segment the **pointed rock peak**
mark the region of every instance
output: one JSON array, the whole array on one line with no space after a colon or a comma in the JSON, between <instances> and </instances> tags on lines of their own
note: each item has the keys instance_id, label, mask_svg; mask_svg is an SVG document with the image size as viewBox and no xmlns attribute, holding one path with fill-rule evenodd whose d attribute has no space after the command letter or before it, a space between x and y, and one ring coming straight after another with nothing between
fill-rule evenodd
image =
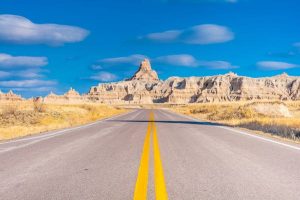
<instances>
[{"instance_id":1,"label":"pointed rock peak","mask_svg":"<svg viewBox=\"0 0 300 200\"><path fill-rule=\"evenodd\" d=\"M278 76L282 77L288 77L289 75L285 72L284 72Z\"/></svg>"},{"instance_id":2,"label":"pointed rock peak","mask_svg":"<svg viewBox=\"0 0 300 200\"><path fill-rule=\"evenodd\" d=\"M229 76L236 77L239 76L235 73L231 71L228 73L224 75Z\"/></svg>"},{"instance_id":3,"label":"pointed rock peak","mask_svg":"<svg viewBox=\"0 0 300 200\"><path fill-rule=\"evenodd\" d=\"M132 78L128 79L129 80L137 80L154 81L158 81L159 79L157 74L156 71L152 70L150 62L148 59L146 59L142 61L137 72L136 72Z\"/></svg>"},{"instance_id":4,"label":"pointed rock peak","mask_svg":"<svg viewBox=\"0 0 300 200\"><path fill-rule=\"evenodd\" d=\"M52 90L48 95L49 96L57 96L55 93L54 94Z\"/></svg>"},{"instance_id":5,"label":"pointed rock peak","mask_svg":"<svg viewBox=\"0 0 300 200\"><path fill-rule=\"evenodd\" d=\"M68 92L65 93L65 96L76 96L80 95L76 90L71 87Z\"/></svg>"},{"instance_id":6,"label":"pointed rock peak","mask_svg":"<svg viewBox=\"0 0 300 200\"><path fill-rule=\"evenodd\" d=\"M145 59L141 62L140 66L140 70L147 71L151 71L152 70L151 65L149 59Z\"/></svg>"}]
</instances>

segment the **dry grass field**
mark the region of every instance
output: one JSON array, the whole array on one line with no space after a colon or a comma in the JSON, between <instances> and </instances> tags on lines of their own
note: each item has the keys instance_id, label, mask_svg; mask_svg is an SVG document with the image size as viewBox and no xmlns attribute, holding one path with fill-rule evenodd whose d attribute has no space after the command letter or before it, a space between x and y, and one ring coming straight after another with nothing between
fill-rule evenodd
<instances>
[{"instance_id":1,"label":"dry grass field","mask_svg":"<svg viewBox=\"0 0 300 200\"><path fill-rule=\"evenodd\" d=\"M264 101L262 102L240 102L218 103L208 103L177 106L170 106L173 111L192 116L199 119L204 120L222 123L227 125L241 127L253 130L261 131L266 133L294 140L300 140L300 101L288 102L268 102Z\"/></svg>"},{"instance_id":2,"label":"dry grass field","mask_svg":"<svg viewBox=\"0 0 300 200\"><path fill-rule=\"evenodd\" d=\"M127 112L128 110L115 107L98 104L69 104L65 105L59 104L52 104L34 103L30 101L19 102L11 103L13 102L0 103L0 140L5 140L24 136L38 133L46 131L64 128L88 123L122 113Z\"/></svg>"}]
</instances>

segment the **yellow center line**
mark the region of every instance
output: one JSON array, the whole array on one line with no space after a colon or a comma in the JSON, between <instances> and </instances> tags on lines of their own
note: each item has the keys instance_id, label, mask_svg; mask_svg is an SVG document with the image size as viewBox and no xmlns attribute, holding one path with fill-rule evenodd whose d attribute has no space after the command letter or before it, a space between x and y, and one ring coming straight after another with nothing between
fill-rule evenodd
<instances>
[{"instance_id":1,"label":"yellow center line","mask_svg":"<svg viewBox=\"0 0 300 200\"><path fill-rule=\"evenodd\" d=\"M151 132L153 132L153 142L154 162L154 170L155 188L156 200L168 200L168 198L165 181L163 172L163 168L161 159L160 155L159 144L157 134L157 129L154 120L154 115L151 111L150 115L147 131L142 154L138 175L135 188L134 195L134 200L147 200L147 189L148 183L149 165L149 161Z\"/></svg>"},{"instance_id":2,"label":"yellow center line","mask_svg":"<svg viewBox=\"0 0 300 200\"><path fill-rule=\"evenodd\" d=\"M148 126L146 135L144 143L143 150L142 154L139 168L138 175L136 182L134 194L134 200L147 200L147 196L148 176L149 162L150 144L150 140L151 128L152 124L148 122Z\"/></svg>"},{"instance_id":3,"label":"yellow center line","mask_svg":"<svg viewBox=\"0 0 300 200\"><path fill-rule=\"evenodd\" d=\"M157 131L155 123L153 121L153 142L154 160L154 170L155 182L155 186L156 200L168 200L168 198L165 181L164 176L162 163L160 155L159 145L157 135Z\"/></svg>"}]
</instances>

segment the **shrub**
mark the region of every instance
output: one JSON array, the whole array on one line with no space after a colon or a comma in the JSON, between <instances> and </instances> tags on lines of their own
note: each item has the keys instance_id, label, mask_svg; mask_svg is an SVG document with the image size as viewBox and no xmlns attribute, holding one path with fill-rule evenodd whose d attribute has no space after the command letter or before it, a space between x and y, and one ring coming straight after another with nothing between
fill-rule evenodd
<instances>
[{"instance_id":1,"label":"shrub","mask_svg":"<svg viewBox=\"0 0 300 200\"><path fill-rule=\"evenodd\" d=\"M46 106L45 105L42 101L38 100L34 100L33 103L33 107L35 112L46 112Z\"/></svg>"}]
</instances>

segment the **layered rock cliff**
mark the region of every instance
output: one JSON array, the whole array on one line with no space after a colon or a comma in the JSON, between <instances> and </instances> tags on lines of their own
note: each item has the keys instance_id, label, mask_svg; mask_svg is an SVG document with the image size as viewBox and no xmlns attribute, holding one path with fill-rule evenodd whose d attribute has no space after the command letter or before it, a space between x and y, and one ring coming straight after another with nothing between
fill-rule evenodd
<instances>
[{"instance_id":1,"label":"layered rock cliff","mask_svg":"<svg viewBox=\"0 0 300 200\"><path fill-rule=\"evenodd\" d=\"M149 60L144 60L141 64L138 71L131 78L124 81L113 83L100 84L91 88L86 97L91 101L95 101L104 103L121 104L137 104L168 103L181 104L190 103L213 102L248 100L300 100L300 77L294 77L284 74L272 77L260 78L254 78L239 76L233 73L229 73L224 75L220 75L203 77L191 77L185 78L175 77L171 77L165 81L159 80L156 72L151 67Z\"/></svg>"},{"instance_id":2,"label":"layered rock cliff","mask_svg":"<svg viewBox=\"0 0 300 200\"><path fill-rule=\"evenodd\" d=\"M261 78L254 78L239 76L233 73L229 73L224 75L220 75L203 77L189 77L185 78L177 77L171 77L164 81L159 80L157 73L151 67L149 60L145 59L141 64L137 72L130 78L124 81L101 84L91 87L87 94L81 95L72 88L63 95L58 95L51 93L41 100L50 103L76 103L95 102L113 104L146 104L161 103L184 104L191 103L214 102L253 100L300 100L300 77L289 76L285 73L277 76ZM0 101L22 100L21 96L15 94L11 91L5 94L0 91Z\"/></svg>"},{"instance_id":3,"label":"layered rock cliff","mask_svg":"<svg viewBox=\"0 0 300 200\"><path fill-rule=\"evenodd\" d=\"M0 89L0 101L20 101L24 99L21 97L21 96L14 93L13 92L11 89L8 93L3 93Z\"/></svg>"},{"instance_id":4,"label":"layered rock cliff","mask_svg":"<svg viewBox=\"0 0 300 200\"><path fill-rule=\"evenodd\" d=\"M47 103L79 103L83 102L88 101L86 97L83 95L82 97L75 89L71 88L65 94L61 95L57 95L52 92L48 95L45 97L43 101Z\"/></svg>"}]
</instances>

